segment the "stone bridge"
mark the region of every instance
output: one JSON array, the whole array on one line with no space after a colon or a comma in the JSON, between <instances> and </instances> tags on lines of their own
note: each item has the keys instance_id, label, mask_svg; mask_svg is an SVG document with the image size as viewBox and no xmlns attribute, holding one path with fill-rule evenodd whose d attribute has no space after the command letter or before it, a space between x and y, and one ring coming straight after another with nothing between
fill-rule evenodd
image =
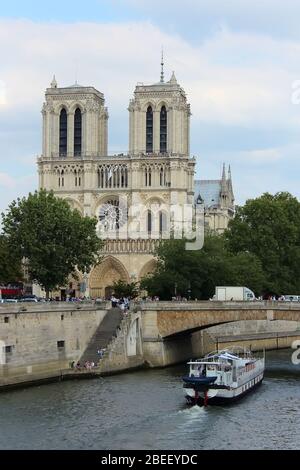
<instances>
[{"instance_id":1,"label":"stone bridge","mask_svg":"<svg viewBox=\"0 0 300 470\"><path fill-rule=\"evenodd\" d=\"M300 321L300 303L285 303L268 301L254 302L211 302L148 302L136 304L134 308L132 331L140 331L143 354L146 361L152 366L161 366L183 361L193 356L191 336L197 331L221 324L239 321L252 320L265 320L274 321L278 320L295 321Z\"/></svg>"}]
</instances>

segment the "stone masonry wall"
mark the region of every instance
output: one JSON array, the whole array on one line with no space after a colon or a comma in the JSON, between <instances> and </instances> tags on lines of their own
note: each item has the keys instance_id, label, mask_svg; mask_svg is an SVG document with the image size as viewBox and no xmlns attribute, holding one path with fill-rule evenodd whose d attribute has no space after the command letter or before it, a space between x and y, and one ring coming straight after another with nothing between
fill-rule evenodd
<instances>
[{"instance_id":1,"label":"stone masonry wall","mask_svg":"<svg viewBox=\"0 0 300 470\"><path fill-rule=\"evenodd\" d=\"M78 360L82 354L98 326L106 314L107 310L87 305L49 305L41 304L22 307L18 303L15 307L0 307L0 386L16 382L31 381L53 376L70 367L70 362ZM19 311L24 307L27 311Z\"/></svg>"}]
</instances>

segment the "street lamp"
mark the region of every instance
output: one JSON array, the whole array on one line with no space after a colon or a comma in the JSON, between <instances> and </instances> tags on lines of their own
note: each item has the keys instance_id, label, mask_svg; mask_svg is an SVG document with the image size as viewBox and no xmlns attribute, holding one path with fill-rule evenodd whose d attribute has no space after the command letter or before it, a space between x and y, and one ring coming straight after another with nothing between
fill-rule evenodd
<instances>
[{"instance_id":1,"label":"street lamp","mask_svg":"<svg viewBox=\"0 0 300 470\"><path fill-rule=\"evenodd\" d=\"M191 298L191 284L189 281L188 291L187 289L188 295L188 299L190 302Z\"/></svg>"}]
</instances>

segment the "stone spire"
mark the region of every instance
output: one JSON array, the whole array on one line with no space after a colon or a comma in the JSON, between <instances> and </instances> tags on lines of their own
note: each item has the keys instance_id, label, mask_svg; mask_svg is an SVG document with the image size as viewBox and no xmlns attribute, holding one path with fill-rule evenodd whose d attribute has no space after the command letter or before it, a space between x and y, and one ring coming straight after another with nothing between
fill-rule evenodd
<instances>
[{"instance_id":1,"label":"stone spire","mask_svg":"<svg viewBox=\"0 0 300 470\"><path fill-rule=\"evenodd\" d=\"M228 188L226 176L226 172L225 163L223 163L223 167L221 183L221 197L227 196L228 192Z\"/></svg>"},{"instance_id":2,"label":"stone spire","mask_svg":"<svg viewBox=\"0 0 300 470\"><path fill-rule=\"evenodd\" d=\"M226 174L225 163L223 163L222 179L222 183L224 181L226 181Z\"/></svg>"},{"instance_id":3,"label":"stone spire","mask_svg":"<svg viewBox=\"0 0 300 470\"><path fill-rule=\"evenodd\" d=\"M169 82L171 84L177 84L177 82L174 71L173 70L171 78Z\"/></svg>"},{"instance_id":4,"label":"stone spire","mask_svg":"<svg viewBox=\"0 0 300 470\"><path fill-rule=\"evenodd\" d=\"M164 63L163 50L162 48L161 64L161 73L160 82L163 83L164 83Z\"/></svg>"},{"instance_id":5,"label":"stone spire","mask_svg":"<svg viewBox=\"0 0 300 470\"><path fill-rule=\"evenodd\" d=\"M233 199L234 202L233 190L232 183L232 181L231 168L229 164L228 173L228 187Z\"/></svg>"},{"instance_id":6,"label":"stone spire","mask_svg":"<svg viewBox=\"0 0 300 470\"><path fill-rule=\"evenodd\" d=\"M55 75L54 74L53 79L51 83L51 88L57 88L57 83Z\"/></svg>"}]
</instances>

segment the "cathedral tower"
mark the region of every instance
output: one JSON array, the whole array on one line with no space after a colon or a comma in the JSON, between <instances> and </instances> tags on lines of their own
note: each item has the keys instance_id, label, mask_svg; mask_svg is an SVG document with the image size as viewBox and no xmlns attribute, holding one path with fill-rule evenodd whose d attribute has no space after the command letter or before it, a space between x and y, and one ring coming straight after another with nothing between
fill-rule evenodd
<instances>
[{"instance_id":1,"label":"cathedral tower","mask_svg":"<svg viewBox=\"0 0 300 470\"><path fill-rule=\"evenodd\" d=\"M194 177L195 159L189 156L189 131L190 109L185 93L178 83L173 72L170 80L164 83L163 67L160 82L153 85L137 85L129 107L129 150L127 154L107 155L107 127L108 113L105 107L103 94L92 87L83 87L77 84L70 87L58 88L55 77L46 92L46 99L43 108L43 152L38 161L39 187L54 191L56 196L63 198L83 215L95 216L98 220L98 233L105 242L103 262L89 273L87 282L90 296L107 296L111 293L113 282L121 279L125 282L138 281L155 268L154 251L161 238L169 238L171 233L180 232L180 219L186 206L193 207L194 197Z\"/></svg>"}]
</instances>

